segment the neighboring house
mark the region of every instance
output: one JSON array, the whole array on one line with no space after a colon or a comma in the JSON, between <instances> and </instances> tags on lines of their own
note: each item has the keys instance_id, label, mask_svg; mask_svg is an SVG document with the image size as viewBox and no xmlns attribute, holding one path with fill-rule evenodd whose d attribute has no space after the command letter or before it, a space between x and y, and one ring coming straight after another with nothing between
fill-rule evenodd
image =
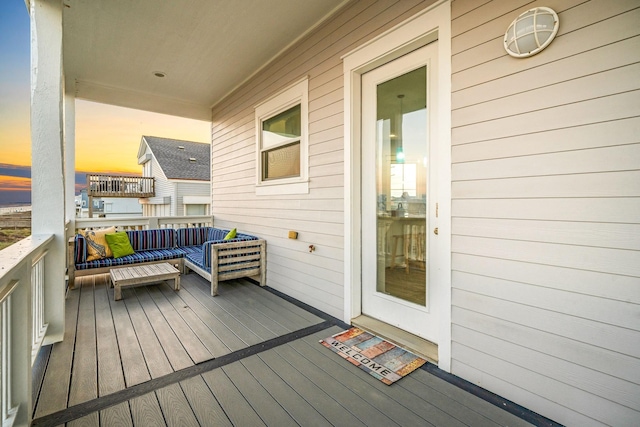
<instances>
[{"instance_id":1,"label":"neighboring house","mask_svg":"<svg viewBox=\"0 0 640 427\"><path fill-rule=\"evenodd\" d=\"M137 199L131 198L109 197L93 197L93 213L94 217L103 217L116 218L142 216L142 208ZM89 217L89 211L88 207L89 199L86 188L81 190L81 194L75 197L76 211L76 216L82 218Z\"/></svg>"},{"instance_id":2,"label":"neighboring house","mask_svg":"<svg viewBox=\"0 0 640 427\"><path fill-rule=\"evenodd\" d=\"M217 227L232 227L268 240L267 285L348 322L368 315L437 344L438 367L568 426L637 425L640 417L640 82L640 9L638 1L558 0L539 2L505 0L268 2L270 8L287 7L267 17L256 1L244 13L221 15L216 3L136 2L136 9L119 10L116 3L73 2L72 8L31 0L34 68L32 110L33 167L34 233L53 233L57 237L47 263L50 314L49 330L61 339L63 330L65 194L73 193L73 170L64 170L65 156L73 155L73 104L75 97L212 121L211 210ZM538 5L553 7L561 21L556 39L533 57L516 59L504 53L503 38L509 24L525 10ZM162 44L148 34L157 29L186 38ZM185 205L173 190L171 202L161 214L179 214ZM421 272L413 295L400 295L410 273ZM316 17L297 33L285 33L305 17ZM140 156L159 152L143 138ZM217 33L213 19L224 19L224 34ZM270 24L280 25L277 32L263 29ZM164 76L156 64L171 66ZM298 231L298 240L288 238L288 231ZM100 34L92 25L100 16ZM60 85L64 71L66 94Z\"/></svg>"},{"instance_id":3,"label":"neighboring house","mask_svg":"<svg viewBox=\"0 0 640 427\"><path fill-rule=\"evenodd\" d=\"M118 218L142 216L142 207L135 198L120 198L102 197L103 211L101 215L107 218Z\"/></svg>"},{"instance_id":4,"label":"neighboring house","mask_svg":"<svg viewBox=\"0 0 640 427\"><path fill-rule=\"evenodd\" d=\"M76 217L89 217L89 198L87 188L82 188L79 195L75 197L76 209ZM92 210L96 215L96 217L102 213L104 209L104 203L101 198L95 196L92 200L93 205Z\"/></svg>"},{"instance_id":5,"label":"neighboring house","mask_svg":"<svg viewBox=\"0 0 640 427\"><path fill-rule=\"evenodd\" d=\"M140 198L139 203L143 206L143 216L172 216L195 215L209 215L211 203L210 166L210 144L149 136L142 136L138 154L138 163L143 166L143 177L155 177L155 198Z\"/></svg>"}]
</instances>

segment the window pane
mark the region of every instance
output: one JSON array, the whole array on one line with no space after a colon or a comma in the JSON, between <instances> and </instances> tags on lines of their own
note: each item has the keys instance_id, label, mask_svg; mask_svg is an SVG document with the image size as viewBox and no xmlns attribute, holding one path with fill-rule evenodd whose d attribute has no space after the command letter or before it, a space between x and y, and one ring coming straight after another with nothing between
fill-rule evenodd
<instances>
[{"instance_id":1,"label":"window pane","mask_svg":"<svg viewBox=\"0 0 640 427\"><path fill-rule=\"evenodd\" d=\"M202 204L187 204L186 206L185 204L186 211L186 215L192 216L195 215L206 215L206 205Z\"/></svg>"},{"instance_id":2,"label":"window pane","mask_svg":"<svg viewBox=\"0 0 640 427\"><path fill-rule=\"evenodd\" d=\"M269 150L263 152L262 159L263 180L290 177L296 177L300 176L300 142L298 142Z\"/></svg>"},{"instance_id":3,"label":"window pane","mask_svg":"<svg viewBox=\"0 0 640 427\"><path fill-rule=\"evenodd\" d=\"M299 139L301 135L301 106L298 104L292 108L281 113L267 120L262 123L262 148L268 148L277 145L289 142L293 139Z\"/></svg>"}]
</instances>

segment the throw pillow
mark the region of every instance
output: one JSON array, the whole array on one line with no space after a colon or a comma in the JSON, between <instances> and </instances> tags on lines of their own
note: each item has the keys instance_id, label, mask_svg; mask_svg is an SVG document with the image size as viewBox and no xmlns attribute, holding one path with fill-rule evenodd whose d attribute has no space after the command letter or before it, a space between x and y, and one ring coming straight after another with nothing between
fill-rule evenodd
<instances>
[{"instance_id":1,"label":"throw pillow","mask_svg":"<svg viewBox=\"0 0 640 427\"><path fill-rule=\"evenodd\" d=\"M87 249L87 261L91 261L111 257L113 256L112 252L109 247L105 238L105 235L115 233L116 229L113 226L105 229L91 230L88 229L81 232L86 241Z\"/></svg>"},{"instance_id":2,"label":"throw pillow","mask_svg":"<svg viewBox=\"0 0 640 427\"><path fill-rule=\"evenodd\" d=\"M224 238L224 240L228 240L232 239L236 237L237 231L235 227L234 229L230 230Z\"/></svg>"},{"instance_id":3,"label":"throw pillow","mask_svg":"<svg viewBox=\"0 0 640 427\"><path fill-rule=\"evenodd\" d=\"M131 255L135 253L130 243L128 236L126 232L117 232L112 234L106 234L105 237L109 247L113 253L113 258L119 258L127 255Z\"/></svg>"}]
</instances>

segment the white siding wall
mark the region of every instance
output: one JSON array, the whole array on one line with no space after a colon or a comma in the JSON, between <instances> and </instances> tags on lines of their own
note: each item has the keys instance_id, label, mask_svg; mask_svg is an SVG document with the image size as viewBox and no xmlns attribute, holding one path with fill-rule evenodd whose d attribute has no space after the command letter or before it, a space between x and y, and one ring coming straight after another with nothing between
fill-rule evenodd
<instances>
[{"instance_id":1,"label":"white siding wall","mask_svg":"<svg viewBox=\"0 0 640 427\"><path fill-rule=\"evenodd\" d=\"M177 202L176 211L176 216L186 215L184 203L183 198L185 196L210 196L210 186L208 182L175 182L176 187L177 191L176 204Z\"/></svg>"},{"instance_id":2,"label":"white siding wall","mask_svg":"<svg viewBox=\"0 0 640 427\"><path fill-rule=\"evenodd\" d=\"M152 156L150 161L143 166L143 176L150 176L155 177L154 183L155 195L154 199L156 200L166 196L171 197L171 205L143 204L143 216L164 216L177 215L172 207L175 202L175 184L169 181L164 174L155 156ZM151 153L147 145L145 154Z\"/></svg>"},{"instance_id":3,"label":"white siding wall","mask_svg":"<svg viewBox=\"0 0 640 427\"><path fill-rule=\"evenodd\" d=\"M268 240L268 285L342 319L344 294L343 229L344 166L343 133L343 70L340 56L412 15L430 3L413 0L391 1L355 1L260 72L229 98L213 110L212 143L212 210L217 227L237 227L239 231L253 233ZM254 121L254 106L304 77L309 75L309 195L255 196L256 152ZM287 239L288 230L299 231L298 241ZM311 254L308 248L312 243L317 249Z\"/></svg>"},{"instance_id":4,"label":"white siding wall","mask_svg":"<svg viewBox=\"0 0 640 427\"><path fill-rule=\"evenodd\" d=\"M452 3L452 124L453 191L452 271L452 372L566 425L601 425L631 426L640 424L640 33L639 1L551 0L541 2L505 0L487 1L457 0ZM548 49L528 59L512 59L503 51L502 38L508 24L520 13L534 6L552 7L560 16L560 32Z\"/></svg>"}]
</instances>

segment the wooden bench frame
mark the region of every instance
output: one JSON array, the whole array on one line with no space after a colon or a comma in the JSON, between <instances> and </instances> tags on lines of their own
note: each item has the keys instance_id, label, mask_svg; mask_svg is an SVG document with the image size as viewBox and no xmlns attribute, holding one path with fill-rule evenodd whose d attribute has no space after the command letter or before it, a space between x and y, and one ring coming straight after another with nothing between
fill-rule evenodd
<instances>
[{"instance_id":1,"label":"wooden bench frame","mask_svg":"<svg viewBox=\"0 0 640 427\"><path fill-rule=\"evenodd\" d=\"M266 241L262 239L254 240L241 241L226 243L217 243L211 245L211 274L203 268L191 262L186 257L184 260L184 273L187 274L190 269L211 282L211 296L217 296L219 282L222 281L245 277L260 276L259 282L261 286L266 286Z\"/></svg>"}]
</instances>

